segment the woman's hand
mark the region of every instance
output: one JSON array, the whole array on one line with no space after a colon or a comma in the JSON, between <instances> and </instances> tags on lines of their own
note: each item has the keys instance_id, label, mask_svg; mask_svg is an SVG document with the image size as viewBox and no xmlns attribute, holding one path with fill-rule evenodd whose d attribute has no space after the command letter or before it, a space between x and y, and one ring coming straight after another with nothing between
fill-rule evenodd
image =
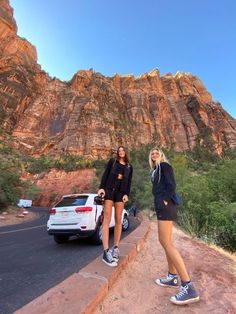
<instances>
[{"instance_id":1,"label":"woman's hand","mask_svg":"<svg viewBox=\"0 0 236 314\"><path fill-rule=\"evenodd\" d=\"M101 195L105 196L105 190L103 189L99 189L97 193L99 196L103 196Z\"/></svg>"},{"instance_id":2,"label":"woman's hand","mask_svg":"<svg viewBox=\"0 0 236 314\"><path fill-rule=\"evenodd\" d=\"M124 195L122 199L124 203L128 202L128 196L126 195Z\"/></svg>"},{"instance_id":3,"label":"woman's hand","mask_svg":"<svg viewBox=\"0 0 236 314\"><path fill-rule=\"evenodd\" d=\"M164 200L165 201L163 201L166 207L168 204L168 202Z\"/></svg>"}]
</instances>

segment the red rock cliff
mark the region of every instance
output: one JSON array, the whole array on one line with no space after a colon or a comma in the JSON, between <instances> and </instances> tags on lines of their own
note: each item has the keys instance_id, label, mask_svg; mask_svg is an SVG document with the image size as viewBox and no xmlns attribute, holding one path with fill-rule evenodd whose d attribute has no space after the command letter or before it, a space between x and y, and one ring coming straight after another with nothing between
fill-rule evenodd
<instances>
[{"instance_id":1,"label":"red rock cliff","mask_svg":"<svg viewBox=\"0 0 236 314\"><path fill-rule=\"evenodd\" d=\"M204 134L209 134L215 142L216 150L220 151L223 145L236 148L236 120L226 113L219 103L213 101L211 96L202 83L197 77L189 73L166 74L160 77L158 69L135 78L131 75L107 77L92 70L80 71L68 82L50 78L38 65L36 49L27 41L17 36L17 27L13 16L13 12L7 0L0 0L0 113L1 125L12 132L20 148L26 149L30 154L53 153L65 151L94 158L99 157L106 157L111 148L121 143L130 147L136 147L155 141L162 146L169 147L173 146L177 151L190 149L194 146L196 137L199 133Z\"/></svg>"}]
</instances>

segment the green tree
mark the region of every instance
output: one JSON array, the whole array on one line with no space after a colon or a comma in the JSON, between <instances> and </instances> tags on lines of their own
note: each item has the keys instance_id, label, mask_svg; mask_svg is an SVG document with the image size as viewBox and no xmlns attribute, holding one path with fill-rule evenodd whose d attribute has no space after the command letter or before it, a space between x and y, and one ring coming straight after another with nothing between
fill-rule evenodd
<instances>
[{"instance_id":1,"label":"green tree","mask_svg":"<svg viewBox=\"0 0 236 314\"><path fill-rule=\"evenodd\" d=\"M0 210L2 210L11 204L16 204L16 203L19 198L21 194L22 182L21 182L19 173L14 169L10 168L8 168L8 165L2 162L0 162L0 170L1 174L0 179Z\"/></svg>"}]
</instances>

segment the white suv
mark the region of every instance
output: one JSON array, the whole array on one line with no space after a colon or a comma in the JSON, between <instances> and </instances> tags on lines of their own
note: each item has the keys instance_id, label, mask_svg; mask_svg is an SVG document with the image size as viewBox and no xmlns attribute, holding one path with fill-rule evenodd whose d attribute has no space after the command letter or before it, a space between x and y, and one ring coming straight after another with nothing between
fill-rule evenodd
<instances>
[{"instance_id":1,"label":"white suv","mask_svg":"<svg viewBox=\"0 0 236 314\"><path fill-rule=\"evenodd\" d=\"M102 244L102 231L103 209L102 203L93 199L98 195L89 193L87 194L78 194L64 195L61 200L54 207L50 209L49 213L50 215L47 224L47 230L49 235L53 235L56 243L62 243L67 242L70 236L87 237L91 237L91 238L95 244ZM122 216L122 230L125 231L129 229L129 215L128 213L124 208ZM112 214L110 228L114 227L115 223L114 214L114 206L112 209Z\"/></svg>"}]
</instances>

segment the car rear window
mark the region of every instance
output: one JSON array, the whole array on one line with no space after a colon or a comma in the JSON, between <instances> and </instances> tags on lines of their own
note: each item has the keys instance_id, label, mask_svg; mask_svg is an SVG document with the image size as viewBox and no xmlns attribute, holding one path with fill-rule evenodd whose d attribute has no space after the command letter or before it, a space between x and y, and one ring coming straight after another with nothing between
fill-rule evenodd
<instances>
[{"instance_id":1,"label":"car rear window","mask_svg":"<svg viewBox=\"0 0 236 314\"><path fill-rule=\"evenodd\" d=\"M57 203L55 207L72 206L81 206L85 205L88 198L89 197L85 195L85 196L68 197L64 197L59 203Z\"/></svg>"}]
</instances>

